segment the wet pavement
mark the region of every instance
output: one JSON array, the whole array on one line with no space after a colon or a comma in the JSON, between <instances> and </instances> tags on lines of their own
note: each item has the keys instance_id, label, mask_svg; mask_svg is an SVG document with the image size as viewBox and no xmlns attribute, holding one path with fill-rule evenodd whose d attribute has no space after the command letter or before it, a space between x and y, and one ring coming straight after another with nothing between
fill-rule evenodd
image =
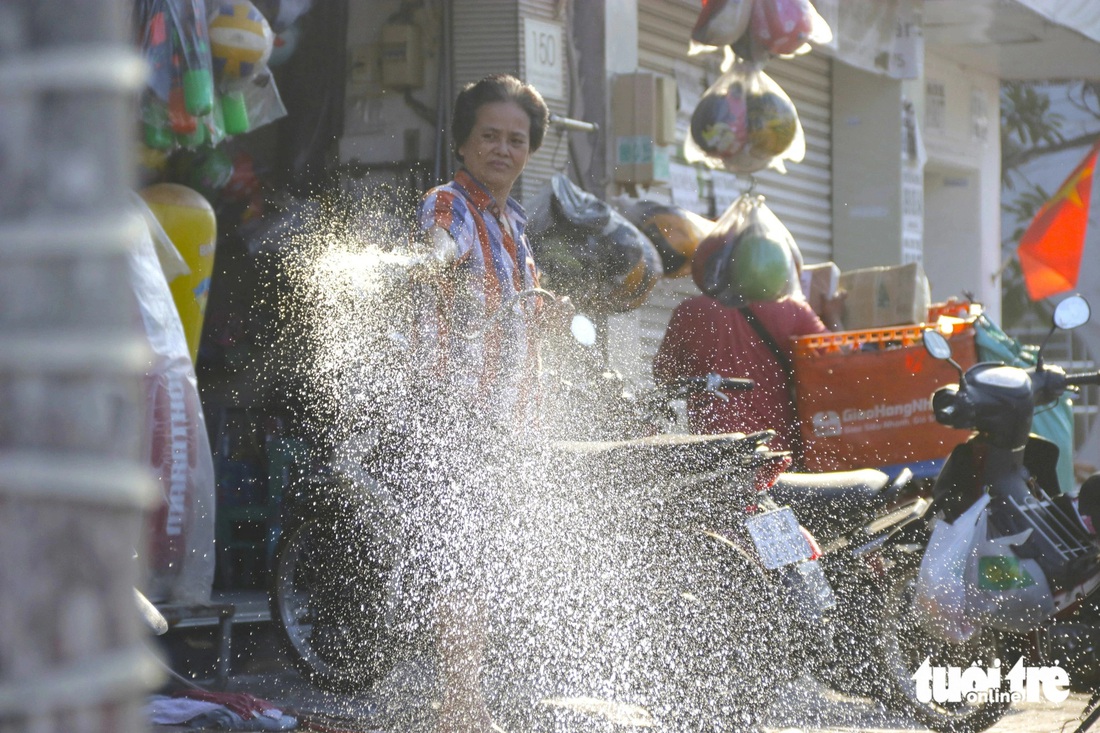
<instances>
[{"instance_id":1,"label":"wet pavement","mask_svg":"<svg viewBox=\"0 0 1100 733\"><path fill-rule=\"evenodd\" d=\"M245 692L270 701L301 718L303 730L325 730L331 733L376 731L388 733L430 733L434 714L434 676L427 662L406 662L371 692L336 694L315 689L292 668L278 651L271 624L252 624L235 634L234 672L225 690L232 692ZM927 730L920 725L867 699L841 695L806 677L777 691L776 702L764 723L768 733L887 733ZM521 701L534 712L532 729L517 733L561 731L621 733L654 729L649 713L639 707L590 698ZM1087 694L1075 693L1062 703L1017 703L990 731L994 733L1069 733L1086 702ZM151 725L153 733L211 730L177 726ZM175 670L181 661L179 649L168 648L167 658ZM207 642L201 640L190 645L201 650ZM504 727L511 733L519 729Z\"/></svg>"}]
</instances>

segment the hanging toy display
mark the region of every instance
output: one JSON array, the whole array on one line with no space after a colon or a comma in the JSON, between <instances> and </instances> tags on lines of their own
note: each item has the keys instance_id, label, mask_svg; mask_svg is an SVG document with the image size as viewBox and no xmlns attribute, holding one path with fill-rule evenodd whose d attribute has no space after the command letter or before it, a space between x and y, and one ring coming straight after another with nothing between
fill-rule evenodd
<instances>
[{"instance_id":1,"label":"hanging toy display","mask_svg":"<svg viewBox=\"0 0 1100 733\"><path fill-rule=\"evenodd\" d=\"M714 48L732 44L744 35L751 21L753 5L753 0L703 0L703 6L691 34L692 45L691 52L696 53L702 50L713 50Z\"/></svg>"},{"instance_id":2,"label":"hanging toy display","mask_svg":"<svg viewBox=\"0 0 1100 733\"><path fill-rule=\"evenodd\" d=\"M179 146L191 147L218 142L225 135L216 121L213 72L208 29L203 0L138 0L135 7L135 25L138 35L137 40L148 63L150 71L142 101L143 140L151 148L163 150Z\"/></svg>"},{"instance_id":3,"label":"hanging toy display","mask_svg":"<svg viewBox=\"0 0 1100 733\"><path fill-rule=\"evenodd\" d=\"M221 111L227 135L242 134L287 114L268 69L268 63L273 51L275 35L264 15L248 0L220 0L212 10L208 18L214 72L218 87Z\"/></svg>"},{"instance_id":4,"label":"hanging toy display","mask_svg":"<svg viewBox=\"0 0 1100 733\"><path fill-rule=\"evenodd\" d=\"M264 16L249 2L221 3L208 19L211 50L215 73L219 80L228 83L250 80L266 64L272 50L274 35Z\"/></svg>"},{"instance_id":5,"label":"hanging toy display","mask_svg":"<svg viewBox=\"0 0 1100 733\"><path fill-rule=\"evenodd\" d=\"M764 197L746 194L734 201L696 250L691 270L694 281L701 291L728 306L734 307L756 301L772 301L787 297L801 297L801 288L798 275L802 266L802 256L791 234L764 202Z\"/></svg>"},{"instance_id":6,"label":"hanging toy display","mask_svg":"<svg viewBox=\"0 0 1100 733\"><path fill-rule=\"evenodd\" d=\"M692 114L689 137L685 144L685 158L690 162L702 162L712 168L719 168L735 173L752 173L769 167L785 172L784 161L799 162L805 155L805 138L794 104L778 84L756 66L745 62L733 61L731 56L729 68L705 93Z\"/></svg>"}]
</instances>

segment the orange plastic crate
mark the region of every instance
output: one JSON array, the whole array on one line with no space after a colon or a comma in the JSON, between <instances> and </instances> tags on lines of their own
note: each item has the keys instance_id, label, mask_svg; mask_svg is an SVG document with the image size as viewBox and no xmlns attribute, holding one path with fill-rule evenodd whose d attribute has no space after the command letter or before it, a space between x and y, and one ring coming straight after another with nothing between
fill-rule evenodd
<instances>
[{"instance_id":1,"label":"orange plastic crate","mask_svg":"<svg viewBox=\"0 0 1100 733\"><path fill-rule=\"evenodd\" d=\"M972 304L969 300L961 300L953 298L943 302L934 303L929 306L927 318L927 323L934 323L942 316L966 319L970 319L977 314L975 310L976 304ZM980 310L980 305L976 307Z\"/></svg>"},{"instance_id":2,"label":"orange plastic crate","mask_svg":"<svg viewBox=\"0 0 1100 733\"><path fill-rule=\"evenodd\" d=\"M864 351L863 347L869 345L877 345L882 348L908 347L923 344L923 330L932 327L928 324L921 324L852 331L842 331L799 337L792 339L795 357L811 357L824 353ZM952 336L972 327L969 322L946 320L936 327L942 328L949 324L952 330L944 335Z\"/></svg>"},{"instance_id":3,"label":"orange plastic crate","mask_svg":"<svg viewBox=\"0 0 1100 733\"><path fill-rule=\"evenodd\" d=\"M966 431L952 430L936 423L931 408L931 393L938 387L959 381L955 368L928 355L922 344L923 325L831 333L793 339L796 405L803 442L805 468L814 471L843 470L914 463L945 458L952 448L967 437ZM973 327L971 322L946 319L937 326L949 332L954 357L964 368L977 361Z\"/></svg>"}]
</instances>

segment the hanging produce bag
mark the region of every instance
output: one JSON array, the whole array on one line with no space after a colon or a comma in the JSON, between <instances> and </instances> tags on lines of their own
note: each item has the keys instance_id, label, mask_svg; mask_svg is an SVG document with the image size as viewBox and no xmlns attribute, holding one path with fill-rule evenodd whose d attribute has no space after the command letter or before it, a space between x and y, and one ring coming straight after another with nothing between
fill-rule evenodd
<instances>
[{"instance_id":1,"label":"hanging produce bag","mask_svg":"<svg viewBox=\"0 0 1100 733\"><path fill-rule=\"evenodd\" d=\"M664 276L671 278L686 276L691 272L692 259L701 241L714 226L715 222L678 206L643 200L629 206L624 213L630 222L649 238L656 248L661 260Z\"/></svg>"},{"instance_id":2,"label":"hanging produce bag","mask_svg":"<svg viewBox=\"0 0 1100 733\"><path fill-rule=\"evenodd\" d=\"M550 289L570 296L581 309L593 313L623 313L638 307L645 301L663 271L661 259L653 243L624 216L613 209L605 202L578 187L564 175L557 174L535 200L528 232L536 260L543 273L543 284Z\"/></svg>"},{"instance_id":3,"label":"hanging produce bag","mask_svg":"<svg viewBox=\"0 0 1100 733\"><path fill-rule=\"evenodd\" d=\"M685 143L684 157L690 162L701 162L710 167L744 175L770 167L785 173L784 161L800 162L805 154L805 138L794 104L778 84L756 66L746 62L733 60L720 78L705 93L692 114L689 137Z\"/></svg>"},{"instance_id":4,"label":"hanging produce bag","mask_svg":"<svg viewBox=\"0 0 1100 733\"><path fill-rule=\"evenodd\" d=\"M755 301L772 301L787 297L802 297L798 274L802 264L802 257L792 235L764 203L764 197L745 194L734 201L695 251L692 267L693 279L702 292L728 306L734 307Z\"/></svg>"}]
</instances>

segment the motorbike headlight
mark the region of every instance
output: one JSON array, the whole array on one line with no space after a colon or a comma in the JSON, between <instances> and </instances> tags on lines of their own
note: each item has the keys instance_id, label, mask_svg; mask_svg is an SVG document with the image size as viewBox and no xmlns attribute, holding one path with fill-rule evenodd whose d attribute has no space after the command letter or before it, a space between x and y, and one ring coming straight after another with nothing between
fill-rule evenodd
<instances>
[{"instance_id":1,"label":"motorbike headlight","mask_svg":"<svg viewBox=\"0 0 1100 733\"><path fill-rule=\"evenodd\" d=\"M950 385L937 389L932 395L932 406L936 421L942 424L953 427L955 426L958 418L958 385Z\"/></svg>"}]
</instances>

